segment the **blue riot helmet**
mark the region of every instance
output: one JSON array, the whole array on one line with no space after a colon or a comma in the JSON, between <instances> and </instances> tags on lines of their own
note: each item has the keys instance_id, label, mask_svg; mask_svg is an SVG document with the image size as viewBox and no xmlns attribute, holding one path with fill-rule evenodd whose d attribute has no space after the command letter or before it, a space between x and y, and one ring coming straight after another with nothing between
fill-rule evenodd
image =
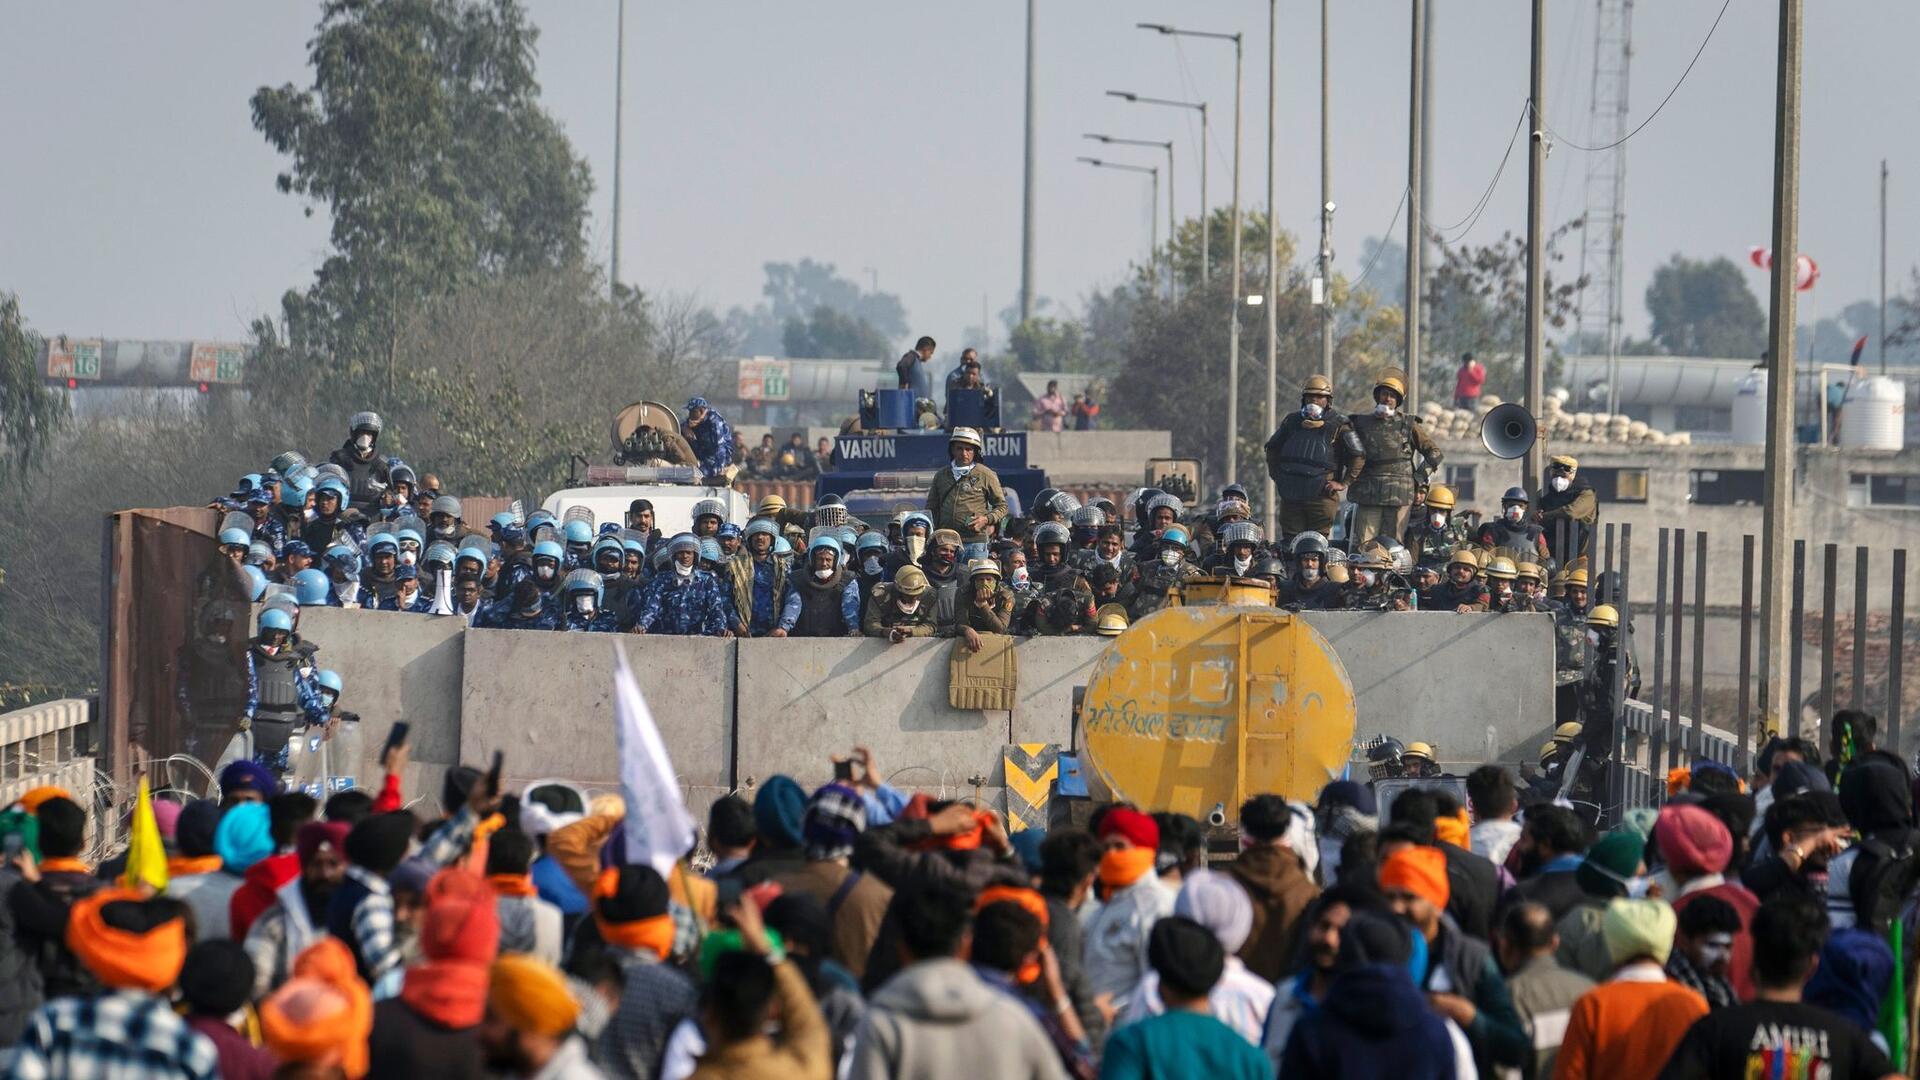
<instances>
[{"instance_id":1,"label":"blue riot helmet","mask_svg":"<svg viewBox=\"0 0 1920 1080\"><path fill-rule=\"evenodd\" d=\"M887 540L881 533L871 531L860 535L855 544L856 553L863 558L870 553L884 558L889 546Z\"/></svg>"},{"instance_id":2,"label":"blue riot helmet","mask_svg":"<svg viewBox=\"0 0 1920 1080\"><path fill-rule=\"evenodd\" d=\"M350 579L358 576L361 570L361 561L359 553L347 544L336 544L327 549L325 556L326 562L330 569L340 571L343 578Z\"/></svg>"},{"instance_id":3,"label":"blue riot helmet","mask_svg":"<svg viewBox=\"0 0 1920 1080\"><path fill-rule=\"evenodd\" d=\"M289 612L282 608L269 608L262 612L259 618L259 627L263 640L269 631L278 631L291 634L293 627L293 619Z\"/></svg>"},{"instance_id":4,"label":"blue riot helmet","mask_svg":"<svg viewBox=\"0 0 1920 1080\"><path fill-rule=\"evenodd\" d=\"M330 590L330 583L326 575L318 569L309 568L294 575L292 581L298 603L303 606L321 606L327 603Z\"/></svg>"},{"instance_id":5,"label":"blue riot helmet","mask_svg":"<svg viewBox=\"0 0 1920 1080\"><path fill-rule=\"evenodd\" d=\"M336 705L343 690L343 681L338 672L330 669L321 669L316 674L315 679L329 709Z\"/></svg>"},{"instance_id":6,"label":"blue riot helmet","mask_svg":"<svg viewBox=\"0 0 1920 1080\"><path fill-rule=\"evenodd\" d=\"M315 510L323 516L337 512L346 505L349 497L349 486L337 477L329 475L321 479L315 490ZM332 506L328 505L328 499L332 499Z\"/></svg>"},{"instance_id":7,"label":"blue riot helmet","mask_svg":"<svg viewBox=\"0 0 1920 1080\"><path fill-rule=\"evenodd\" d=\"M852 557L855 553L859 534L851 525L841 525L833 530L833 535L843 549L843 559Z\"/></svg>"},{"instance_id":8,"label":"blue riot helmet","mask_svg":"<svg viewBox=\"0 0 1920 1080\"><path fill-rule=\"evenodd\" d=\"M258 601L265 593L268 583L265 573L258 566L247 565L240 567L246 580L250 601Z\"/></svg>"},{"instance_id":9,"label":"blue riot helmet","mask_svg":"<svg viewBox=\"0 0 1920 1080\"><path fill-rule=\"evenodd\" d=\"M713 537L706 537L699 540L699 556L701 561L711 564L717 564L725 560L725 556L717 539Z\"/></svg>"},{"instance_id":10,"label":"blue riot helmet","mask_svg":"<svg viewBox=\"0 0 1920 1080\"><path fill-rule=\"evenodd\" d=\"M539 510L528 516L525 522L525 527L530 535L535 528L543 525L555 525L558 520L556 516L545 510Z\"/></svg>"},{"instance_id":11,"label":"blue riot helmet","mask_svg":"<svg viewBox=\"0 0 1920 1080\"><path fill-rule=\"evenodd\" d=\"M276 455L270 462L270 468L284 476L289 476L296 468L307 466L308 462L304 454L296 450L288 450Z\"/></svg>"},{"instance_id":12,"label":"blue riot helmet","mask_svg":"<svg viewBox=\"0 0 1920 1080\"><path fill-rule=\"evenodd\" d=\"M369 555L376 553L383 549L391 551L397 555L399 548L399 542L397 536L391 532L383 532L370 537L368 541L368 551Z\"/></svg>"},{"instance_id":13,"label":"blue riot helmet","mask_svg":"<svg viewBox=\"0 0 1920 1080\"><path fill-rule=\"evenodd\" d=\"M304 508L307 500L312 489L310 485L290 478L282 483L280 495L280 503L283 508L295 510Z\"/></svg>"},{"instance_id":14,"label":"blue riot helmet","mask_svg":"<svg viewBox=\"0 0 1920 1080\"><path fill-rule=\"evenodd\" d=\"M490 560L491 553L482 545L477 542L471 542L460 548L456 556L454 566L457 575L471 576L477 578L483 577Z\"/></svg>"},{"instance_id":15,"label":"blue riot helmet","mask_svg":"<svg viewBox=\"0 0 1920 1080\"><path fill-rule=\"evenodd\" d=\"M834 557L834 564L836 568L844 559L842 545L838 537L830 532L824 532L812 539L808 546L808 555L809 567L816 552L823 550L830 551Z\"/></svg>"},{"instance_id":16,"label":"blue riot helmet","mask_svg":"<svg viewBox=\"0 0 1920 1080\"><path fill-rule=\"evenodd\" d=\"M691 552L697 556L701 553L701 544L699 539L690 533L680 533L671 538L666 546L669 556L677 556L685 552Z\"/></svg>"},{"instance_id":17,"label":"blue riot helmet","mask_svg":"<svg viewBox=\"0 0 1920 1080\"><path fill-rule=\"evenodd\" d=\"M398 544L399 549L403 556L410 553L417 557L424 544L424 535L417 529L410 526L396 529L393 534Z\"/></svg>"},{"instance_id":18,"label":"blue riot helmet","mask_svg":"<svg viewBox=\"0 0 1920 1080\"><path fill-rule=\"evenodd\" d=\"M453 544L444 540L440 540L428 545L421 562L428 572L436 572L443 569L452 570L456 555L456 550Z\"/></svg>"},{"instance_id":19,"label":"blue riot helmet","mask_svg":"<svg viewBox=\"0 0 1920 1080\"><path fill-rule=\"evenodd\" d=\"M277 561L270 545L260 540L252 540L244 560L247 564L263 566L268 563Z\"/></svg>"},{"instance_id":20,"label":"blue riot helmet","mask_svg":"<svg viewBox=\"0 0 1920 1080\"><path fill-rule=\"evenodd\" d=\"M533 546L533 563L536 577L543 590L551 587L559 576L559 568L566 554L560 544L552 540L541 540Z\"/></svg>"},{"instance_id":21,"label":"blue riot helmet","mask_svg":"<svg viewBox=\"0 0 1920 1080\"><path fill-rule=\"evenodd\" d=\"M581 519L575 519L564 524L563 532L567 549L578 557L586 554L594 538L593 528L589 522Z\"/></svg>"},{"instance_id":22,"label":"blue riot helmet","mask_svg":"<svg viewBox=\"0 0 1920 1080\"><path fill-rule=\"evenodd\" d=\"M593 543L591 551L592 569L598 572L604 577L609 575L618 576L624 567L625 553L618 538L604 535Z\"/></svg>"},{"instance_id":23,"label":"blue riot helmet","mask_svg":"<svg viewBox=\"0 0 1920 1080\"><path fill-rule=\"evenodd\" d=\"M597 611L602 602L604 593L604 583L602 575L592 570L582 568L569 572L564 581L563 590L567 597L569 605L582 614L591 614L578 607L576 597L589 594L592 598L592 608Z\"/></svg>"},{"instance_id":24,"label":"blue riot helmet","mask_svg":"<svg viewBox=\"0 0 1920 1080\"><path fill-rule=\"evenodd\" d=\"M223 548L248 548L252 541L251 535L245 530L237 528L228 528L220 531L218 535L219 545Z\"/></svg>"}]
</instances>

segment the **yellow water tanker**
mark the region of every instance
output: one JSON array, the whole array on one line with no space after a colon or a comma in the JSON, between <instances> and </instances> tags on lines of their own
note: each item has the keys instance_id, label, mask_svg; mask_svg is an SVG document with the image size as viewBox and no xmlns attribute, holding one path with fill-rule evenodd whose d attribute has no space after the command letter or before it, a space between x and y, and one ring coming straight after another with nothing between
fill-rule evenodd
<instances>
[{"instance_id":1,"label":"yellow water tanker","mask_svg":"<svg viewBox=\"0 0 1920 1080\"><path fill-rule=\"evenodd\" d=\"M1293 613L1265 606L1223 605L1164 608L1129 626L1096 661L1082 701L1081 735L1084 757L1115 799L1153 810L1171 810L1207 820L1218 806L1232 823L1243 799L1265 792L1308 801L1346 766L1356 722L1353 688L1343 665L1325 638Z\"/></svg>"}]
</instances>

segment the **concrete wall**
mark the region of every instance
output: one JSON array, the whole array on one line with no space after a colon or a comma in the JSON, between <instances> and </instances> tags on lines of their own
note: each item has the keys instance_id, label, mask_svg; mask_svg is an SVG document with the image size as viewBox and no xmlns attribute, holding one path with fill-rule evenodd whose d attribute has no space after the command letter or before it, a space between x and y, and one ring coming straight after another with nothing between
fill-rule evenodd
<instances>
[{"instance_id":1,"label":"concrete wall","mask_svg":"<svg viewBox=\"0 0 1920 1080\"><path fill-rule=\"evenodd\" d=\"M1146 461L1151 458L1172 456L1171 432L1143 430L1098 430L1087 432L1028 432L1028 461L1031 466L1046 471L1051 485L1113 484L1126 487L1138 486L1144 482Z\"/></svg>"},{"instance_id":2,"label":"concrete wall","mask_svg":"<svg viewBox=\"0 0 1920 1080\"><path fill-rule=\"evenodd\" d=\"M413 723L417 765L406 781L410 795L435 795L443 768L456 761L482 765L496 747L504 751L510 781L563 777L590 788L618 788L611 696L614 645L625 647L696 815L727 789L750 789L781 772L809 787L830 779L829 755L871 746L883 774L905 788L971 795L977 776L988 799L1000 800L1002 747L1011 741L1074 744L1070 702L1107 642L1097 638L1033 639L1019 645L1020 688L1013 711L959 711L947 705L948 640L916 640L893 646L867 639L750 641L467 630L454 618L327 610L307 613L301 630L321 646L320 661L345 676L344 705L366 717L364 783L378 779L372 758L395 718ZM1306 618L1334 647L1356 686L1359 741L1380 733L1433 742L1444 761L1477 764L1493 752L1510 760L1526 756L1551 727L1552 640L1543 616L1359 613L1310 613Z\"/></svg>"}]
</instances>

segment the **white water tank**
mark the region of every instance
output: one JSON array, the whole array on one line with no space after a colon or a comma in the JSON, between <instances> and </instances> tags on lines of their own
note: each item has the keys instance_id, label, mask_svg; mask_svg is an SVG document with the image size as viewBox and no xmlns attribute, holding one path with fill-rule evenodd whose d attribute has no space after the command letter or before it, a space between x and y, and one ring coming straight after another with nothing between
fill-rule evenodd
<instances>
[{"instance_id":1,"label":"white water tank","mask_svg":"<svg viewBox=\"0 0 1920 1080\"><path fill-rule=\"evenodd\" d=\"M1766 441L1766 422L1768 391L1768 373L1763 369L1754 369L1739 380L1731 409L1731 442L1736 445L1763 446Z\"/></svg>"},{"instance_id":2,"label":"white water tank","mask_svg":"<svg viewBox=\"0 0 1920 1080\"><path fill-rule=\"evenodd\" d=\"M1848 392L1842 412L1840 427L1840 445L1844 448L1853 448L1896 451L1904 448L1905 392L1903 384L1887 377L1874 377L1856 381Z\"/></svg>"}]
</instances>

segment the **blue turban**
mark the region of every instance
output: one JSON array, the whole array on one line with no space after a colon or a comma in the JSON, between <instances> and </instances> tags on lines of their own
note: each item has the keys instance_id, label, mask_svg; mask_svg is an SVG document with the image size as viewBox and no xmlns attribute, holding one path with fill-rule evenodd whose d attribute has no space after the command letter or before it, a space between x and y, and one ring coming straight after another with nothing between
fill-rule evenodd
<instances>
[{"instance_id":1,"label":"blue turban","mask_svg":"<svg viewBox=\"0 0 1920 1080\"><path fill-rule=\"evenodd\" d=\"M275 847L270 830L270 814L266 804L249 802L233 806L223 815L215 831L214 848L229 872L240 873L274 852Z\"/></svg>"},{"instance_id":2,"label":"blue turban","mask_svg":"<svg viewBox=\"0 0 1920 1080\"><path fill-rule=\"evenodd\" d=\"M802 826L807 803L807 795L797 782L788 776L776 774L768 779L757 794L754 803L754 817L757 831L763 842L777 848L798 848L804 843Z\"/></svg>"},{"instance_id":3,"label":"blue turban","mask_svg":"<svg viewBox=\"0 0 1920 1080\"><path fill-rule=\"evenodd\" d=\"M272 798L280 792L280 785L272 773L264 766L254 761L242 759L234 761L220 772L219 783L223 798L229 798L237 791L251 790L257 792L263 800Z\"/></svg>"}]
</instances>

